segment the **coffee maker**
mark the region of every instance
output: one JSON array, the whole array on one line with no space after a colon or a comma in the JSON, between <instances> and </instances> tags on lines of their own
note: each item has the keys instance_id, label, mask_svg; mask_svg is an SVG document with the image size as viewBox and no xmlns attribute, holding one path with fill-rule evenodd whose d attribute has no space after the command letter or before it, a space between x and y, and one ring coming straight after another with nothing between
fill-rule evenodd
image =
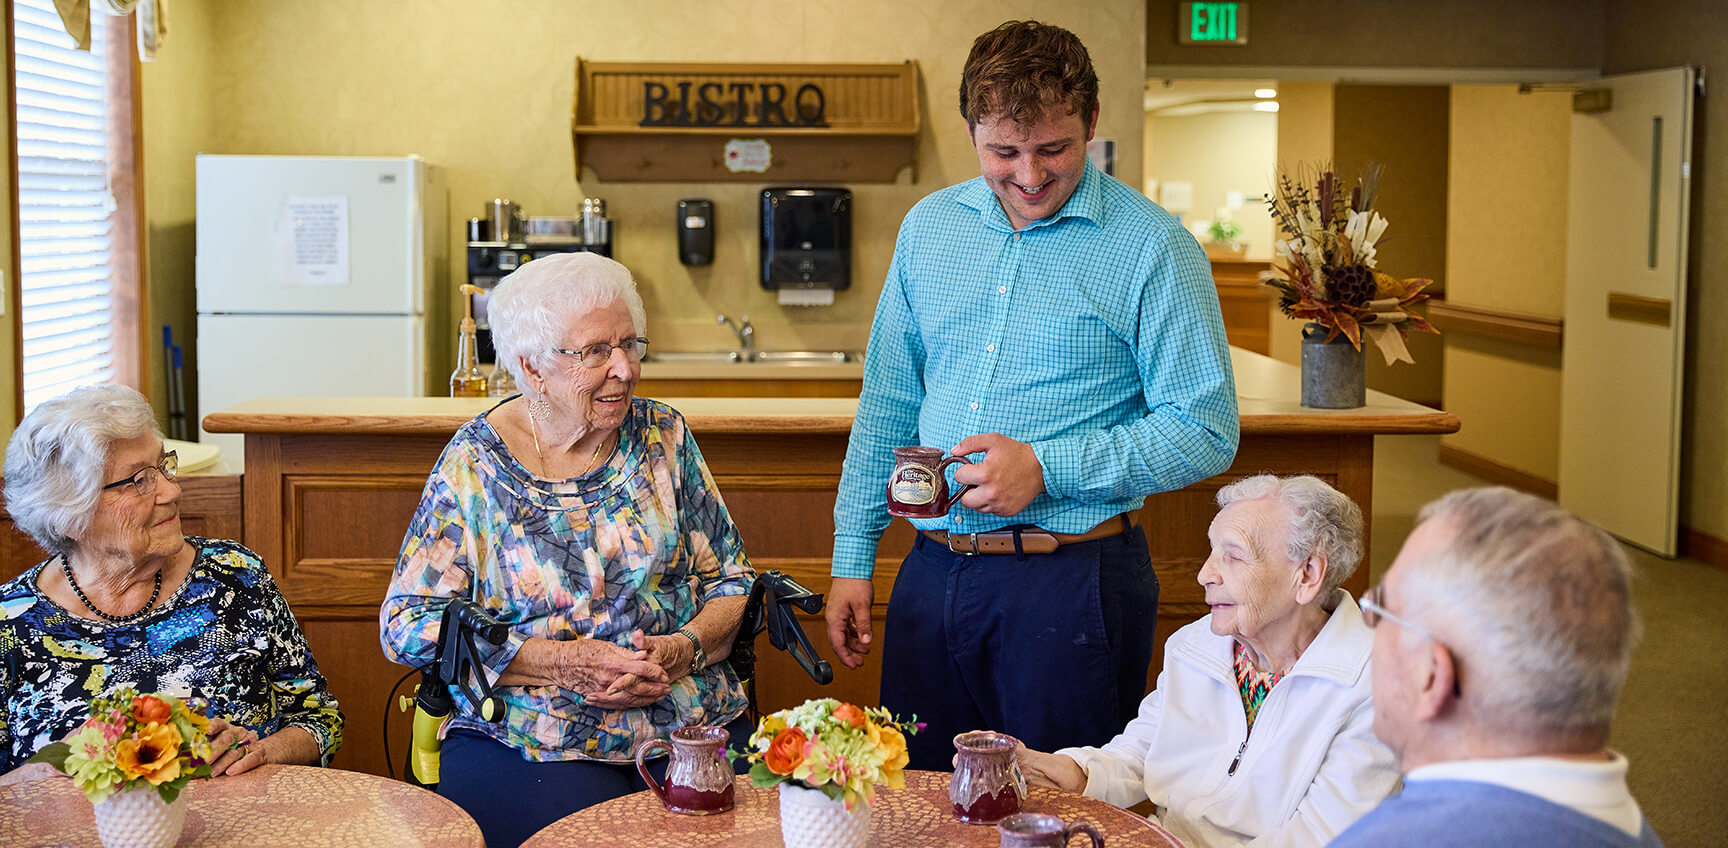
<instances>
[{"instance_id":1,"label":"coffee maker","mask_svg":"<svg viewBox=\"0 0 1728 848\"><path fill-rule=\"evenodd\" d=\"M479 293L469 295L476 325L476 337L480 362L490 364L496 360L487 311L490 294L504 276L537 257L570 252L591 252L610 257L612 253L612 221L605 216L605 201L600 198L584 199L582 217L529 217L516 203L500 198L486 203L486 217L468 219L467 267L469 282L480 289Z\"/></svg>"}]
</instances>

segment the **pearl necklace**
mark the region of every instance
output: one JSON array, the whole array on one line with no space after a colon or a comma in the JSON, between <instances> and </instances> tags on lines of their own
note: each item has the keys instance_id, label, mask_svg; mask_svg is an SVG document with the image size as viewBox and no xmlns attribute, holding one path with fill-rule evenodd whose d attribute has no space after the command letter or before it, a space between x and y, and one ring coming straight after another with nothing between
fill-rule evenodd
<instances>
[{"instance_id":1,"label":"pearl necklace","mask_svg":"<svg viewBox=\"0 0 1728 848\"><path fill-rule=\"evenodd\" d=\"M152 595L144 607L128 615L118 616L110 615L95 607L78 584L67 558L62 557L63 571L71 587L82 602L89 610L104 620L114 623L123 623L139 619L149 612L157 600L162 584L162 569L158 569L155 575Z\"/></svg>"}]
</instances>

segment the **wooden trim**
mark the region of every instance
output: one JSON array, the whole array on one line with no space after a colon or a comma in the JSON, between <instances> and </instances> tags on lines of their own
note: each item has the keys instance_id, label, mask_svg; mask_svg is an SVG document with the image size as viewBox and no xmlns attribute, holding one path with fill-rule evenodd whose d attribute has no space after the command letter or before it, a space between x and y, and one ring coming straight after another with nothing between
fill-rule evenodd
<instances>
[{"instance_id":1,"label":"wooden trim","mask_svg":"<svg viewBox=\"0 0 1728 848\"><path fill-rule=\"evenodd\" d=\"M1486 481L1515 489L1552 500L1558 497L1557 482L1538 476L1464 449L1441 442L1438 449L1438 461L1443 465L1457 469L1481 478Z\"/></svg>"},{"instance_id":2,"label":"wooden trim","mask_svg":"<svg viewBox=\"0 0 1728 848\"><path fill-rule=\"evenodd\" d=\"M6 79L8 83L7 106L8 157L10 222L10 249L11 261L6 282L8 302L7 306L12 332L12 353L10 366L13 378L13 426L20 421L24 413L22 351L22 302L18 271L21 264L21 249L20 210L18 194L19 172L16 146L17 130L16 56L15 51L15 23L13 3L7 2L4 13Z\"/></svg>"},{"instance_id":3,"label":"wooden trim","mask_svg":"<svg viewBox=\"0 0 1728 848\"><path fill-rule=\"evenodd\" d=\"M901 171L915 167L921 121L917 63L875 64L585 62L577 57L571 131L576 177L586 169L607 181L766 182L785 181L852 182L894 182ZM781 85L787 93L819 81L824 103L823 125L706 124L669 126L640 126L647 107L644 85L680 77L680 97L696 98L688 84L701 80L701 86ZM766 172L732 170L727 143L734 138L766 141L771 152ZM729 95L709 103L743 121L750 107L742 94L735 103Z\"/></svg>"},{"instance_id":4,"label":"wooden trim","mask_svg":"<svg viewBox=\"0 0 1728 848\"><path fill-rule=\"evenodd\" d=\"M254 411L225 411L204 416L204 428L214 433L282 433L286 435L449 435L487 408L486 402L452 404L450 409L405 409L399 413L340 413L336 411L271 411L260 406ZM1241 416L1242 434L1288 433L1292 435L1331 435L1335 433L1364 433L1368 435L1393 435L1397 433L1458 433L1458 416L1435 409L1426 413L1382 413L1341 409L1337 411L1306 411L1302 413L1251 413ZM809 433L835 433L840 436L852 432L852 410L826 415L749 415L745 413L704 413L701 402L713 399L670 399L670 405L682 410L692 432Z\"/></svg>"},{"instance_id":5,"label":"wooden trim","mask_svg":"<svg viewBox=\"0 0 1728 848\"><path fill-rule=\"evenodd\" d=\"M134 15L103 15L101 25L105 26L108 147L106 151L110 188L116 204L112 217L111 282L114 294L112 317L114 348L115 382L130 386L150 397L149 345L145 331L149 314L144 257L145 238L143 204L140 86Z\"/></svg>"},{"instance_id":6,"label":"wooden trim","mask_svg":"<svg viewBox=\"0 0 1728 848\"><path fill-rule=\"evenodd\" d=\"M1681 525L1681 544L1680 548L1682 555L1721 570L1728 571L1728 541L1684 525Z\"/></svg>"},{"instance_id":7,"label":"wooden trim","mask_svg":"<svg viewBox=\"0 0 1728 848\"><path fill-rule=\"evenodd\" d=\"M1538 347L1560 349L1563 343L1563 320L1540 315L1492 310L1445 301L1433 300L1428 303L1427 314L1429 321L1442 331L1498 339Z\"/></svg>"}]
</instances>

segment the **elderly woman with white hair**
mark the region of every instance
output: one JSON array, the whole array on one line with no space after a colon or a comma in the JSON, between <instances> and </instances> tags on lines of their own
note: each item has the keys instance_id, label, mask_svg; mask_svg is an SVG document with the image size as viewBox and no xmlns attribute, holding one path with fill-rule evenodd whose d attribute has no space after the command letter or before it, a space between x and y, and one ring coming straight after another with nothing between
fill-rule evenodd
<instances>
[{"instance_id":1,"label":"elderly woman with white hair","mask_svg":"<svg viewBox=\"0 0 1728 848\"><path fill-rule=\"evenodd\" d=\"M665 404L633 396L646 346L643 305L625 266L592 253L572 253L535 260L505 278L490 298L489 313L497 357L523 391L460 427L433 469L409 528L381 614L384 651L395 662L419 667L434 658L442 611L453 597L474 600L509 628L505 645L480 644L481 662L505 707L501 722L490 722L460 693L442 748L439 790L476 818L489 845L515 845L571 811L646 788L632 761L636 747L687 725L725 725L741 743L748 735L745 690L727 658L754 577L741 540L682 415Z\"/></svg>"},{"instance_id":2,"label":"elderly woman with white hair","mask_svg":"<svg viewBox=\"0 0 1728 848\"><path fill-rule=\"evenodd\" d=\"M0 587L0 783L43 775L49 766L23 763L42 747L74 730L88 717L89 699L121 686L206 701L214 750L213 775L236 774L267 763L325 764L341 743L343 719L290 608L258 556L235 542L182 535L176 454L166 451L151 408L141 393L122 385L83 388L43 403L23 418L8 445L4 462L6 505L17 525L52 555Z\"/></svg>"},{"instance_id":3,"label":"elderly woman with white hair","mask_svg":"<svg viewBox=\"0 0 1728 848\"><path fill-rule=\"evenodd\" d=\"M1156 688L1141 704L1139 715L1102 748L1066 748L1052 754L1021 748L1019 760L1030 782L1079 792L1125 807L1151 799L1162 825L1193 848L1228 846L1321 846L1372 809L1394 789L1397 779L1392 752L1374 736L1369 661L1373 639L1354 600L1339 587L1356 567L1363 551L1363 518L1351 499L1316 478L1261 475L1233 482L1217 493L1220 510L1207 531L1212 551L1198 575L1211 613L1170 636Z\"/></svg>"}]
</instances>

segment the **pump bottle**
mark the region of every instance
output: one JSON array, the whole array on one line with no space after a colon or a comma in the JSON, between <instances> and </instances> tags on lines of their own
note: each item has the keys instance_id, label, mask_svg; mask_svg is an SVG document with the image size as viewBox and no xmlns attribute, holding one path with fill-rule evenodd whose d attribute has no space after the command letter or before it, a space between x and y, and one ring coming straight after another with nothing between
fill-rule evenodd
<instances>
[{"instance_id":1,"label":"pump bottle","mask_svg":"<svg viewBox=\"0 0 1728 848\"><path fill-rule=\"evenodd\" d=\"M460 323L457 354L457 365L450 378L450 396L455 397L487 397L487 375L479 368L476 334L476 324L472 316L473 311L471 295L483 293L481 289L470 284L462 284L460 288L464 309L464 316Z\"/></svg>"}]
</instances>

